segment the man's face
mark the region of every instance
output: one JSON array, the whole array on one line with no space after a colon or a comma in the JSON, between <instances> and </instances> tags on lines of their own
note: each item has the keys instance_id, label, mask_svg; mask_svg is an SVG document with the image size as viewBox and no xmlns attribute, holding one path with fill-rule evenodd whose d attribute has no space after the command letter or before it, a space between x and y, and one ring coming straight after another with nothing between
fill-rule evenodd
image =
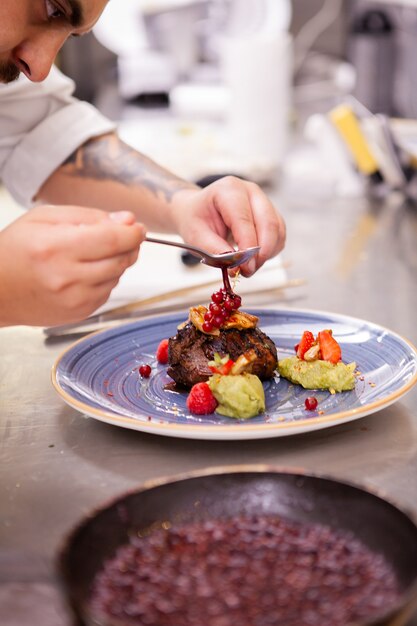
<instances>
[{"instance_id":1,"label":"man's face","mask_svg":"<svg viewBox=\"0 0 417 626\"><path fill-rule=\"evenodd\" d=\"M46 78L59 50L70 35L78 36L89 32L106 6L108 0L0 0L0 83L7 83L16 79L22 71L32 82L40 82Z\"/></svg>"}]
</instances>

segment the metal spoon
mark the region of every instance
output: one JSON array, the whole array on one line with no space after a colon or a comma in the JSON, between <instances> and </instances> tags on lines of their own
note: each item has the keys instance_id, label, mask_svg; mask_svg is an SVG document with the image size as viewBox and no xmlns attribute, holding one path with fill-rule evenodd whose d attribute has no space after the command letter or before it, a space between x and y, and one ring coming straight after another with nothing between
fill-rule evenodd
<instances>
[{"instance_id":1,"label":"metal spoon","mask_svg":"<svg viewBox=\"0 0 417 626\"><path fill-rule=\"evenodd\" d=\"M182 243L174 242L176 241L163 240L150 237L146 237L145 241L153 243L168 245L185 249L189 251L190 253L200 257L202 263L213 267L224 268L232 268L243 264L251 258L260 250L260 246L251 247L244 250L233 250L218 254L212 254L197 247Z\"/></svg>"}]
</instances>

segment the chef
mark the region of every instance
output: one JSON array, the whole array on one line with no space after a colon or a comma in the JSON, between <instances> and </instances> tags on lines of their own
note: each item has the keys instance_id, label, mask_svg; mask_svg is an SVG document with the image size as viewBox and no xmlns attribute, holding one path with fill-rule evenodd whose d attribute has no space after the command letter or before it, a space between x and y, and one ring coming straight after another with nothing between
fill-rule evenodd
<instances>
[{"instance_id":1,"label":"chef","mask_svg":"<svg viewBox=\"0 0 417 626\"><path fill-rule=\"evenodd\" d=\"M113 124L90 105L72 97L74 84L52 64L67 37L84 35L91 30L107 4L107 0L0 0L0 178L17 202L32 209L0 232L0 326L19 324L52 325L82 319L105 302L126 268L135 262L147 229L178 234L187 242L214 252L230 249L230 238L240 248L261 245L259 254L240 269L245 276L250 276L269 258L277 254L284 246L285 226L282 218L257 184L227 176L203 189L177 177L121 141Z\"/></svg>"}]
</instances>

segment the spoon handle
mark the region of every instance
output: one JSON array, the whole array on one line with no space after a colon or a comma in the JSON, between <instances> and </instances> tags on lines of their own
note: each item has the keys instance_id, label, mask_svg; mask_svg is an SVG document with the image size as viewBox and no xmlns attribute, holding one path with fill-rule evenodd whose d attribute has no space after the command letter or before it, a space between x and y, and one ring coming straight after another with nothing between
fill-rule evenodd
<instances>
[{"instance_id":1,"label":"spoon handle","mask_svg":"<svg viewBox=\"0 0 417 626\"><path fill-rule=\"evenodd\" d=\"M182 248L198 255L202 258L206 257L205 256L204 252L198 248L194 247L194 246L174 241L164 240L156 238L146 236L144 241L177 247Z\"/></svg>"}]
</instances>

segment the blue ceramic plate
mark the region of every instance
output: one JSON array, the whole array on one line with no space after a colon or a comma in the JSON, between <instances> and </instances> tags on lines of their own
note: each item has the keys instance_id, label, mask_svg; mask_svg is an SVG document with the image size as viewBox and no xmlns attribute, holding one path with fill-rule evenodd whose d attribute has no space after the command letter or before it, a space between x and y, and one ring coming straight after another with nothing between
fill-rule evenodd
<instances>
[{"instance_id":1,"label":"blue ceramic plate","mask_svg":"<svg viewBox=\"0 0 417 626\"><path fill-rule=\"evenodd\" d=\"M299 340L304 330L309 329L315 334L325 328L331 328L341 346L344 363L355 361L360 372L354 390L333 395L326 391L308 391L279 377L264 383L267 412L249 420L238 420L214 414L206 416L193 416L186 409L186 393L167 391L165 387L171 381L166 372L167 367L156 362L155 352L160 340L174 335L178 326L186 317L186 313L149 318L90 335L74 344L62 354L53 367L52 378L55 389L68 404L83 413L96 419L123 427L162 435L200 439L251 439L284 436L321 429L360 418L388 406L408 391L417 380L417 353L415 348L406 340L384 328L355 318L315 311L299 310L252 310L260 318L259 326L276 344L280 358L294 354L294 346ZM137 368L145 362L151 365L152 373L149 379L141 379ZM317 411L306 411L304 404L305 398L312 395L318 399Z\"/></svg>"}]
</instances>

